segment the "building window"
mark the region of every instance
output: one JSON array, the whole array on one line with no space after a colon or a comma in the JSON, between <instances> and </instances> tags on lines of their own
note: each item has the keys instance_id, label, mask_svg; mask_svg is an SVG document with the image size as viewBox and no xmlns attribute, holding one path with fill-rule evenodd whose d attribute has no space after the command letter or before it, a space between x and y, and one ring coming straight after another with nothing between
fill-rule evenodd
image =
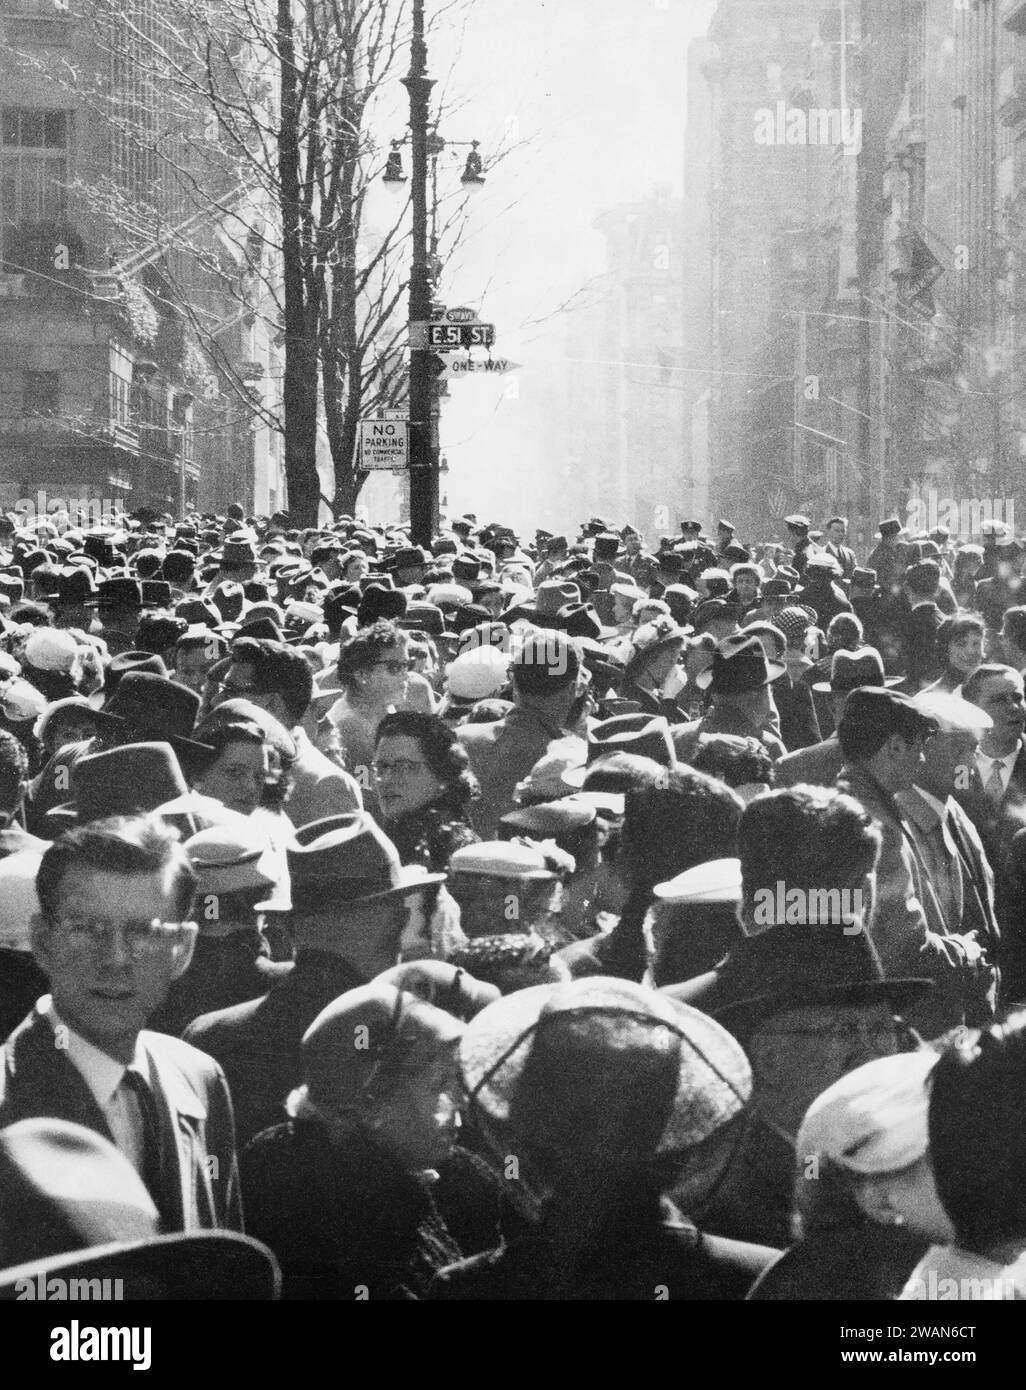
<instances>
[{"instance_id":1,"label":"building window","mask_svg":"<svg viewBox=\"0 0 1026 1390\"><path fill-rule=\"evenodd\" d=\"M131 382L112 370L109 376L109 419L112 424L128 427L131 425Z\"/></svg>"},{"instance_id":2,"label":"building window","mask_svg":"<svg viewBox=\"0 0 1026 1390\"><path fill-rule=\"evenodd\" d=\"M66 112L30 108L4 107L0 113L0 233L30 224L65 221L67 213L69 118Z\"/></svg>"},{"instance_id":3,"label":"building window","mask_svg":"<svg viewBox=\"0 0 1026 1390\"><path fill-rule=\"evenodd\" d=\"M30 371L25 371L23 397L23 413L29 417L54 416L58 413L59 403L59 374L54 371Z\"/></svg>"}]
</instances>

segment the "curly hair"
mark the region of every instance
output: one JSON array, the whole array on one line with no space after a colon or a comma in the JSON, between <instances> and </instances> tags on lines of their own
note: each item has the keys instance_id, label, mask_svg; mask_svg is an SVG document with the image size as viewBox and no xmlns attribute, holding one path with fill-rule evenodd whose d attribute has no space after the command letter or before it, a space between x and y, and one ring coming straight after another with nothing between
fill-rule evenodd
<instances>
[{"instance_id":1,"label":"curly hair","mask_svg":"<svg viewBox=\"0 0 1026 1390\"><path fill-rule=\"evenodd\" d=\"M481 795L478 783L470 768L468 754L450 727L439 716L413 711L398 711L385 715L377 729L375 749L385 737L406 737L415 739L430 770L445 786L445 791L436 804L453 813L462 814L471 800Z\"/></svg>"},{"instance_id":2,"label":"curly hair","mask_svg":"<svg viewBox=\"0 0 1026 1390\"><path fill-rule=\"evenodd\" d=\"M342 644L337 661L337 675L342 686L347 690L353 687L358 672L367 670L392 653L401 653L405 658L408 648L408 640L404 631L389 619L379 619L370 625L359 629L355 635Z\"/></svg>"},{"instance_id":3,"label":"curly hair","mask_svg":"<svg viewBox=\"0 0 1026 1390\"><path fill-rule=\"evenodd\" d=\"M972 632L977 632L982 639L986 628L983 620L978 614L961 612L944 619L937 630L936 646L937 654L946 667L948 663L948 650L951 644L964 638ZM1012 612L1018 610L1006 610Z\"/></svg>"}]
</instances>

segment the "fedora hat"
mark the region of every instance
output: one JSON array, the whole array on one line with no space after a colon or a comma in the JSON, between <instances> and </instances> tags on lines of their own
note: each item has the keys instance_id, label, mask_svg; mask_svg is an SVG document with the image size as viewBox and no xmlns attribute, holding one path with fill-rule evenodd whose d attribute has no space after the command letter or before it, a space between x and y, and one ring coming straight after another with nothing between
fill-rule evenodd
<instances>
[{"instance_id":1,"label":"fedora hat","mask_svg":"<svg viewBox=\"0 0 1026 1390\"><path fill-rule=\"evenodd\" d=\"M666 767L676 766L676 756L669 723L665 716L655 716L643 712L614 716L595 725L589 732L586 765L567 768L562 775L563 781L576 788L583 787L590 769L595 762L612 754L626 753L651 759Z\"/></svg>"},{"instance_id":2,"label":"fedora hat","mask_svg":"<svg viewBox=\"0 0 1026 1390\"><path fill-rule=\"evenodd\" d=\"M63 608L82 605L96 596L96 586L91 572L86 566L68 564L58 571L54 593L54 600L59 608Z\"/></svg>"},{"instance_id":3,"label":"fedora hat","mask_svg":"<svg viewBox=\"0 0 1026 1390\"><path fill-rule=\"evenodd\" d=\"M592 557L594 561L612 562L623 550L621 538L617 533L605 532L596 535L593 540Z\"/></svg>"},{"instance_id":4,"label":"fedora hat","mask_svg":"<svg viewBox=\"0 0 1026 1390\"><path fill-rule=\"evenodd\" d=\"M239 530L226 538L220 551L212 552L213 558L219 561L222 566L256 565L257 561L256 537L249 531Z\"/></svg>"},{"instance_id":5,"label":"fedora hat","mask_svg":"<svg viewBox=\"0 0 1026 1390\"><path fill-rule=\"evenodd\" d=\"M72 800L48 811L46 818L48 822L59 826L73 822L83 824L113 816L125 816L149 812L189 791L173 748L167 742L129 743L117 748L81 757L73 765L71 782Z\"/></svg>"},{"instance_id":6,"label":"fedora hat","mask_svg":"<svg viewBox=\"0 0 1026 1390\"><path fill-rule=\"evenodd\" d=\"M709 667L697 675L695 683L698 688L710 690L714 694L733 694L753 691L766 686L786 672L784 663L767 661L762 646L757 637L740 632L726 637L718 644Z\"/></svg>"},{"instance_id":7,"label":"fedora hat","mask_svg":"<svg viewBox=\"0 0 1026 1390\"><path fill-rule=\"evenodd\" d=\"M845 694L857 688L865 686L882 687L893 687L902 683L902 677L886 678L882 658L875 648L866 646L853 651L837 651L832 655L830 681L815 683L812 688L815 693Z\"/></svg>"},{"instance_id":8,"label":"fedora hat","mask_svg":"<svg viewBox=\"0 0 1026 1390\"><path fill-rule=\"evenodd\" d=\"M540 849L520 842L495 840L467 845L455 850L450 859L450 872L454 877L471 875L506 880L554 881L558 876L548 866L545 855Z\"/></svg>"},{"instance_id":9,"label":"fedora hat","mask_svg":"<svg viewBox=\"0 0 1026 1390\"><path fill-rule=\"evenodd\" d=\"M673 997L722 1020L727 1027L751 1025L759 1019L789 1007L817 1004L859 1004L880 1001L899 1009L918 1001L934 986L926 977L886 978L868 931L849 932L834 924L819 925L775 925L754 935L745 935L717 969L670 988Z\"/></svg>"},{"instance_id":10,"label":"fedora hat","mask_svg":"<svg viewBox=\"0 0 1026 1390\"><path fill-rule=\"evenodd\" d=\"M566 580L549 579L542 581L536 588L534 606L527 611L537 616L555 618L561 609L571 604L580 604L582 597L579 585Z\"/></svg>"},{"instance_id":11,"label":"fedora hat","mask_svg":"<svg viewBox=\"0 0 1026 1390\"><path fill-rule=\"evenodd\" d=\"M173 598L171 585L168 581L161 579L148 578L141 581L142 603L143 608L155 608L170 607Z\"/></svg>"},{"instance_id":12,"label":"fedora hat","mask_svg":"<svg viewBox=\"0 0 1026 1390\"><path fill-rule=\"evenodd\" d=\"M627 1159L684 1152L704 1142L743 1111L752 1090L751 1069L741 1048L725 1029L704 1014L632 981L599 976L520 990L493 1003L471 1020L459 1046L464 1085L474 1108L503 1132L527 1141L562 1134L573 1145L573 1127L605 1131L608 1121L637 1112L638 1125L623 1124Z\"/></svg>"},{"instance_id":13,"label":"fedora hat","mask_svg":"<svg viewBox=\"0 0 1026 1390\"><path fill-rule=\"evenodd\" d=\"M96 716L101 725L136 734L142 739L168 740L176 750L207 753L214 751L207 745L196 742L191 738L201 703L200 696L187 687L166 677L147 671L129 670L122 677L113 696Z\"/></svg>"},{"instance_id":14,"label":"fedora hat","mask_svg":"<svg viewBox=\"0 0 1026 1390\"><path fill-rule=\"evenodd\" d=\"M276 1298L281 1281L276 1259L267 1248L251 1238L224 1231L197 1231L159 1236L159 1214L134 1165L111 1142L90 1128L57 1118L29 1118L0 1130L0 1301L61 1296L48 1281L60 1279L59 1291L67 1298L69 1280L122 1280L115 1297L130 1299Z\"/></svg>"},{"instance_id":15,"label":"fedora hat","mask_svg":"<svg viewBox=\"0 0 1026 1390\"><path fill-rule=\"evenodd\" d=\"M449 1012L379 978L338 996L319 1013L303 1036L301 1046L302 1075L310 1101L319 1108L333 1114L358 1105L366 1098L377 1074L394 1059L431 1059L460 1040L466 1026ZM354 1048L353 1039L362 1035L368 1045Z\"/></svg>"},{"instance_id":16,"label":"fedora hat","mask_svg":"<svg viewBox=\"0 0 1026 1390\"><path fill-rule=\"evenodd\" d=\"M352 905L412 894L427 886L445 882L445 873L423 873L418 866L403 866L397 849L368 813L356 812L320 819L297 830L294 842L286 848L293 895L313 889L323 896L328 889L332 905Z\"/></svg>"},{"instance_id":17,"label":"fedora hat","mask_svg":"<svg viewBox=\"0 0 1026 1390\"><path fill-rule=\"evenodd\" d=\"M246 821L241 826L231 821L202 829L185 841L184 848L199 879L198 891L202 894L224 894L272 887L276 881L270 842Z\"/></svg>"},{"instance_id":18,"label":"fedora hat","mask_svg":"<svg viewBox=\"0 0 1026 1390\"><path fill-rule=\"evenodd\" d=\"M111 607L124 607L138 609L143 608L142 582L132 577L120 574L101 581L92 597L85 600L85 606L104 608Z\"/></svg>"},{"instance_id":19,"label":"fedora hat","mask_svg":"<svg viewBox=\"0 0 1026 1390\"><path fill-rule=\"evenodd\" d=\"M890 517L880 522L877 534L882 538L896 536L901 532L902 526L900 520L895 517Z\"/></svg>"}]
</instances>

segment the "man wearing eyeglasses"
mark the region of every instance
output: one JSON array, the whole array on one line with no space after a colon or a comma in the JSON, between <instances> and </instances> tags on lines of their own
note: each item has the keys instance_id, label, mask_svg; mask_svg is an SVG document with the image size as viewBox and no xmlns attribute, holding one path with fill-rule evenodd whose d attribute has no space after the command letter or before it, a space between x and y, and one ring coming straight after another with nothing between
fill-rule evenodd
<instances>
[{"instance_id":1,"label":"man wearing eyeglasses","mask_svg":"<svg viewBox=\"0 0 1026 1390\"><path fill-rule=\"evenodd\" d=\"M32 952L49 977L51 989L4 1043L0 1087L0 1127L31 1117L54 1117L85 1125L115 1143L136 1166L160 1211L163 1231L242 1227L231 1099L222 1070L210 1057L180 1041L145 1028L192 957L197 925L189 920L196 884L195 873L174 834L154 818L98 820L69 832L46 851L36 880L40 909L32 924Z\"/></svg>"}]
</instances>

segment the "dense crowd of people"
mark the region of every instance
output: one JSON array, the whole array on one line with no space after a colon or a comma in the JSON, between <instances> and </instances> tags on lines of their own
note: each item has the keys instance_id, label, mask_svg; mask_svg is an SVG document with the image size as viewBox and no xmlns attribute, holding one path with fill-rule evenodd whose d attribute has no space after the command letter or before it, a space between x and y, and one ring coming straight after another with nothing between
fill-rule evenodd
<instances>
[{"instance_id":1,"label":"dense crowd of people","mask_svg":"<svg viewBox=\"0 0 1026 1390\"><path fill-rule=\"evenodd\" d=\"M455 517L423 548L405 530L346 517L311 531L231 506L225 516L160 517L144 510L100 529L0 516L0 1250L0 1296L19 1297L40 1272L123 1278L130 1296L160 1298L652 1300L1026 1298L1026 1010L1026 547L1001 523L985 523L980 546L884 519L870 556L849 548L845 518L786 517L787 542L743 545L726 519L708 536L695 520L650 550L638 530L594 517L569 537Z\"/></svg>"}]
</instances>

